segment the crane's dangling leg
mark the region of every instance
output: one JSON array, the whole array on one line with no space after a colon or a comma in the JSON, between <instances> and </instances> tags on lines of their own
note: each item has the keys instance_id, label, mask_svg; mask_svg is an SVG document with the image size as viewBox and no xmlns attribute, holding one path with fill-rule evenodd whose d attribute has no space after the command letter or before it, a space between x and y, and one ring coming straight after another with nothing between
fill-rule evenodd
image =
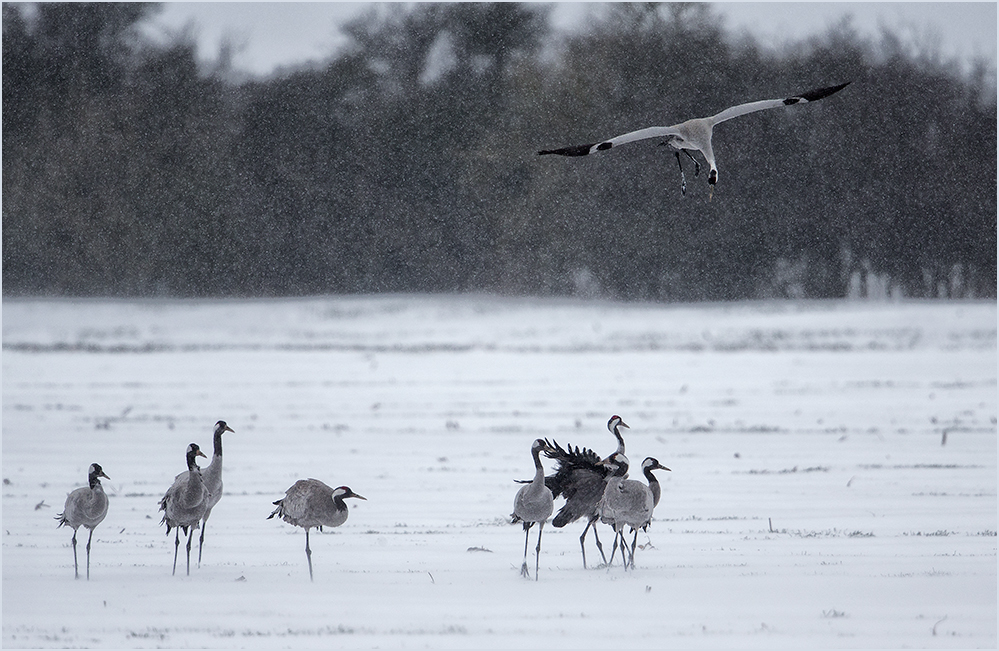
<instances>
[{"instance_id":1,"label":"crane's dangling leg","mask_svg":"<svg viewBox=\"0 0 999 651\"><path fill-rule=\"evenodd\" d=\"M679 150L674 150L674 154L681 174L681 196L685 196L686 189L686 185L685 176L680 159L680 155ZM612 560L613 558L613 551L612 553Z\"/></svg>"},{"instance_id":2,"label":"crane's dangling leg","mask_svg":"<svg viewBox=\"0 0 999 651\"><path fill-rule=\"evenodd\" d=\"M680 153L681 151L694 163L695 167L694 176L697 177L699 175L700 165L694 156L686 149L674 149L674 153L681 175L681 195L685 197L686 185L685 174L680 159ZM669 141L661 143L663 145L668 145L672 146Z\"/></svg>"},{"instance_id":3,"label":"crane's dangling leg","mask_svg":"<svg viewBox=\"0 0 999 651\"><path fill-rule=\"evenodd\" d=\"M683 153L687 155L694 164L695 166L695 171L694 176L696 177L699 175L700 167L699 163L693 155L688 150L684 149Z\"/></svg>"}]
</instances>

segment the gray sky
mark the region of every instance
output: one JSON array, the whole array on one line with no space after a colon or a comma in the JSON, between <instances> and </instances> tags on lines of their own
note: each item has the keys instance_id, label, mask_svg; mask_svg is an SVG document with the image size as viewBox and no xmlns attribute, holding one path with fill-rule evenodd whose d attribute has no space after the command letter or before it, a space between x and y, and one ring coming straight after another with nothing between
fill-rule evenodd
<instances>
[{"instance_id":1,"label":"gray sky","mask_svg":"<svg viewBox=\"0 0 999 651\"><path fill-rule=\"evenodd\" d=\"M725 17L725 26L734 33L749 32L764 46L775 46L823 32L849 14L860 34L877 39L881 26L887 26L912 43L938 43L943 56L967 60L978 55L996 63L997 5L993 2L967 3L935 2L806 2L772 3L734 2L715 4L716 12ZM281 66L289 66L329 57L342 42L337 26L371 8L371 3L228 2L208 3L168 2L149 28L149 34L175 33L186 25L193 26L203 57L214 58L224 37L240 47L234 61L238 69L257 74L266 74ZM578 28L598 6L585 3L558 3L554 15L557 27Z\"/></svg>"}]
</instances>

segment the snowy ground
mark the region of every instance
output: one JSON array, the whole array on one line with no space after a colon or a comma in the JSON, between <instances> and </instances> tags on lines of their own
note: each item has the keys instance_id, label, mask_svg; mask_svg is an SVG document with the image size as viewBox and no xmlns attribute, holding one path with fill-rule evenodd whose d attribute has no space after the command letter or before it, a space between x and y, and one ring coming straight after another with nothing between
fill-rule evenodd
<instances>
[{"instance_id":1,"label":"snowy ground","mask_svg":"<svg viewBox=\"0 0 999 651\"><path fill-rule=\"evenodd\" d=\"M669 306L459 297L394 296L238 302L3 301L3 647L196 647L569 648L758 647L995 647L997 643L996 303L769 303ZM533 474L529 446L540 435L610 453L615 444L604 423L613 412L625 418L629 457L636 463L649 454L672 468L649 535L640 535L636 570L581 568L578 540L582 523L545 531L539 583L520 578L523 530L507 523L519 479ZM226 494L210 519L202 568L171 576L173 541L159 524L157 502L184 464L184 448L194 440L210 454L212 425L222 418L237 431L225 437ZM349 486L369 500L353 502L344 527L312 537L315 583L309 583L302 530L266 517L286 488L305 476ZM111 511L95 533L91 581L73 581L71 533L52 519L93 461L104 465Z\"/></svg>"}]
</instances>

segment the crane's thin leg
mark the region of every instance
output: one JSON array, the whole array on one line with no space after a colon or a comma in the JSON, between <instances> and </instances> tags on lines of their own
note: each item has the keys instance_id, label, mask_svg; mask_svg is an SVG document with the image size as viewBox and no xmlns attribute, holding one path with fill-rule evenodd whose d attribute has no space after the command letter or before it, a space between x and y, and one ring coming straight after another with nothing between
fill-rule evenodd
<instances>
[{"instance_id":1,"label":"crane's thin leg","mask_svg":"<svg viewBox=\"0 0 999 651\"><path fill-rule=\"evenodd\" d=\"M633 542L631 548L631 565L633 570L635 567L634 560L635 552L637 544L637 540L638 530L634 528L634 535Z\"/></svg>"},{"instance_id":2,"label":"crane's thin leg","mask_svg":"<svg viewBox=\"0 0 999 651\"><path fill-rule=\"evenodd\" d=\"M524 556L521 571L522 577L529 578L529 573L527 563L527 558L529 539L529 531L532 524L534 524L525 521L523 525L525 533L525 543Z\"/></svg>"},{"instance_id":3,"label":"crane's thin leg","mask_svg":"<svg viewBox=\"0 0 999 651\"><path fill-rule=\"evenodd\" d=\"M674 150L675 157L681 174L681 195L685 197L686 187L685 175L680 160L680 154L679 150Z\"/></svg>"},{"instance_id":4,"label":"crane's thin leg","mask_svg":"<svg viewBox=\"0 0 999 651\"><path fill-rule=\"evenodd\" d=\"M204 537L207 520L203 520L199 540L198 566L200 569L200 565L202 557L202 550L204 541Z\"/></svg>"},{"instance_id":5,"label":"crane's thin leg","mask_svg":"<svg viewBox=\"0 0 999 651\"><path fill-rule=\"evenodd\" d=\"M190 554L192 545L193 533L193 527L189 529L188 540L186 545L187 559L187 575L190 576Z\"/></svg>"},{"instance_id":6,"label":"crane's thin leg","mask_svg":"<svg viewBox=\"0 0 999 651\"><path fill-rule=\"evenodd\" d=\"M77 549L77 532L74 528L74 534L72 539L72 543L74 555L74 564L75 578L78 579L79 577L78 572Z\"/></svg>"},{"instance_id":7,"label":"crane's thin leg","mask_svg":"<svg viewBox=\"0 0 999 651\"><path fill-rule=\"evenodd\" d=\"M612 555L610 560L607 564L608 568L612 566L614 557L616 556L616 552L618 547L618 540L619 536L615 526L615 535L612 546Z\"/></svg>"},{"instance_id":8,"label":"crane's thin leg","mask_svg":"<svg viewBox=\"0 0 999 651\"><path fill-rule=\"evenodd\" d=\"M539 561L541 546L541 538L543 530L544 521L540 522L538 539L536 551L536 581L538 580L539 574Z\"/></svg>"},{"instance_id":9,"label":"crane's thin leg","mask_svg":"<svg viewBox=\"0 0 999 651\"><path fill-rule=\"evenodd\" d=\"M593 527L595 541L597 546L598 550L601 554L602 559L605 565L607 564L607 560L605 555L603 549L602 545L600 541L597 529L597 518L595 517L591 519L591 523Z\"/></svg>"},{"instance_id":10,"label":"crane's thin leg","mask_svg":"<svg viewBox=\"0 0 999 651\"><path fill-rule=\"evenodd\" d=\"M583 560L584 569L587 569L585 553L585 536L592 526L597 547L600 552L605 565L607 564L607 562L595 525L597 518L589 518L587 526L580 537L580 542Z\"/></svg>"},{"instance_id":11,"label":"crane's thin leg","mask_svg":"<svg viewBox=\"0 0 999 651\"><path fill-rule=\"evenodd\" d=\"M306 527L306 551L309 568L310 574L310 581L314 581L313 575L313 571L311 557L311 551L309 543L309 531Z\"/></svg>"},{"instance_id":12,"label":"crane's thin leg","mask_svg":"<svg viewBox=\"0 0 999 651\"><path fill-rule=\"evenodd\" d=\"M173 565L173 570L172 574L175 576L177 559L179 547L179 526L175 532L175 555Z\"/></svg>"},{"instance_id":13,"label":"crane's thin leg","mask_svg":"<svg viewBox=\"0 0 999 651\"><path fill-rule=\"evenodd\" d=\"M698 161L696 159L687 149L682 150L695 165L695 178L699 175L700 166Z\"/></svg>"},{"instance_id":14,"label":"crane's thin leg","mask_svg":"<svg viewBox=\"0 0 999 651\"><path fill-rule=\"evenodd\" d=\"M88 539L86 547L87 555L87 567L86 572L88 582L89 580L90 556L91 545L93 530L94 529L90 529L90 533Z\"/></svg>"},{"instance_id":15,"label":"crane's thin leg","mask_svg":"<svg viewBox=\"0 0 999 651\"><path fill-rule=\"evenodd\" d=\"M623 537L623 533L615 527L615 536L612 551L611 561L608 564L608 568L612 565L614 557L619 546L622 553L622 560L624 565L624 569L627 570L628 564L627 547Z\"/></svg>"}]
</instances>

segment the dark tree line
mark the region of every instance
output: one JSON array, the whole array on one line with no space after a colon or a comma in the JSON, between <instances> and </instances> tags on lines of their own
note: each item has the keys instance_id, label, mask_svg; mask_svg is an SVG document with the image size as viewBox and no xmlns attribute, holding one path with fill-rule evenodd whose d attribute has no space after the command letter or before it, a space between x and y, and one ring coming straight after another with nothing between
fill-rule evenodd
<instances>
[{"instance_id":1,"label":"dark tree line","mask_svg":"<svg viewBox=\"0 0 999 651\"><path fill-rule=\"evenodd\" d=\"M778 53L726 33L708 5L614 4L581 35L553 33L545 4L418 4L363 16L344 27L352 46L323 65L235 83L223 65L204 71L192 40L180 36L166 46L145 42L136 28L156 4L39 4L30 18L17 5L3 4L3 288L9 295L233 296L402 291L479 291L657 300L717 300L781 296L831 297L890 289L909 297L996 296L996 108L993 70L983 63L969 74L927 52L910 52L889 32L874 44L858 36L848 23ZM689 177L684 199L674 156L651 141L580 159L536 157L539 148L590 142L644 126L675 123L738 103L853 80L843 93L806 107L759 113L717 127L714 137L721 177L711 202L705 176Z\"/></svg>"}]
</instances>

